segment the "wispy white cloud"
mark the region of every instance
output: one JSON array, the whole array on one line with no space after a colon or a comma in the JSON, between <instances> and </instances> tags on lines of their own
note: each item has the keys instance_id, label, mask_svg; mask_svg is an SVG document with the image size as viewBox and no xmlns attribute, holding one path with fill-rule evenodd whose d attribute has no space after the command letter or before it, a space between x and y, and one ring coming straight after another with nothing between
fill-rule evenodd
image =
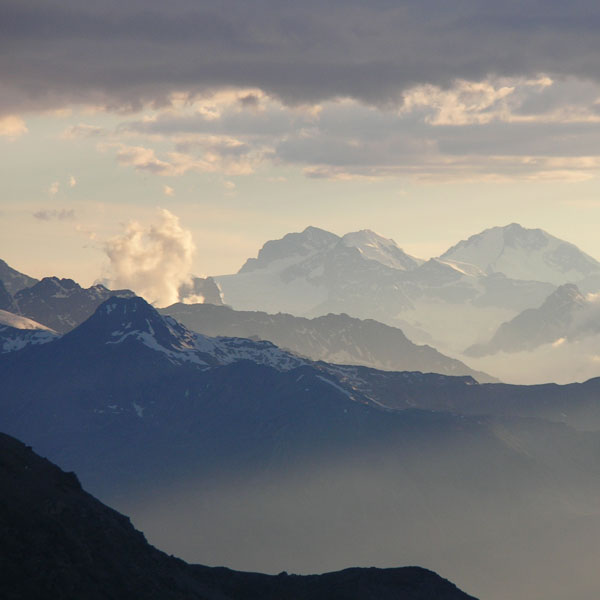
<instances>
[{"instance_id":1,"label":"wispy white cloud","mask_svg":"<svg viewBox=\"0 0 600 600\"><path fill-rule=\"evenodd\" d=\"M60 182L56 181L52 183L48 189L48 193L52 196L54 196L59 192L60 186Z\"/></svg>"}]
</instances>

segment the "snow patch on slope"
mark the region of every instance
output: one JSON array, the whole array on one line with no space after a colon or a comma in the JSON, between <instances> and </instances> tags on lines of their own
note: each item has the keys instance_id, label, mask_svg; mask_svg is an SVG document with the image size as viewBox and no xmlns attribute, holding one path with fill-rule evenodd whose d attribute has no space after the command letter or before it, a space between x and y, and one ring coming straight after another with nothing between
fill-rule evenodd
<instances>
[{"instance_id":1,"label":"snow patch on slope","mask_svg":"<svg viewBox=\"0 0 600 600\"><path fill-rule=\"evenodd\" d=\"M16 329L29 330L40 330L53 332L53 330L33 320L4 310L0 310L0 325L8 326Z\"/></svg>"}]
</instances>

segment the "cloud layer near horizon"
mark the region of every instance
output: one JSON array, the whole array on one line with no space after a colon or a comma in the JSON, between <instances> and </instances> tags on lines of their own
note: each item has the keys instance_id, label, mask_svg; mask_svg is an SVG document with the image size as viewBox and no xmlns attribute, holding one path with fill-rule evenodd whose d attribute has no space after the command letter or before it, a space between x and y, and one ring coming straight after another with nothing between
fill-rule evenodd
<instances>
[{"instance_id":1,"label":"cloud layer near horizon","mask_svg":"<svg viewBox=\"0 0 600 600\"><path fill-rule=\"evenodd\" d=\"M136 109L145 104L166 105L173 92L196 93L223 87L257 87L291 105L344 97L375 105L398 104L402 92L421 83L446 87L457 79L481 81L489 76L535 77L540 74L598 80L600 4L586 0L567 3L544 0L495 2L462 0L442 3L431 0L418 2L378 0L369 3L349 1L286 3L276 0L206 2L195 0L176 0L166 3L155 0L140 0L85 3L78 0L5 0L0 7L0 34L4 43L0 63L3 91L0 109L4 114L57 108L74 103L101 106L116 110Z\"/></svg>"}]
</instances>

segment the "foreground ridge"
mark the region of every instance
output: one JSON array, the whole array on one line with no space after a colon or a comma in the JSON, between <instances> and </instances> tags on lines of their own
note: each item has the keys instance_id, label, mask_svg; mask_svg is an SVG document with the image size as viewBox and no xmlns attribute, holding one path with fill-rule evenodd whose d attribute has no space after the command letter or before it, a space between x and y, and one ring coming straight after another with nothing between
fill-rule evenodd
<instances>
[{"instance_id":1,"label":"foreground ridge","mask_svg":"<svg viewBox=\"0 0 600 600\"><path fill-rule=\"evenodd\" d=\"M149 545L142 533L134 529L128 518L108 507L83 490L75 474L65 472L14 438L0 433L0 482L3 492L0 504L0 532L3 542L0 552L0 595L7 600L45 598L62 599L131 598L229 600L274 599L307 600L348 600L368 598L403 600L467 600L471 597L431 571L416 567L389 569L352 569L321 575L300 576L283 573L277 576L238 572L227 569L190 565Z\"/></svg>"}]
</instances>

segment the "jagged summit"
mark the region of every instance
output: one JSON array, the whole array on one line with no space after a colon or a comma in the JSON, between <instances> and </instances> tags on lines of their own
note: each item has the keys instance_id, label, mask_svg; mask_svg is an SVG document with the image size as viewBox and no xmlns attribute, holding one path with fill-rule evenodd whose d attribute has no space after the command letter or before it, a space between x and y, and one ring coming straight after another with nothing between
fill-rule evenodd
<instances>
[{"instance_id":1,"label":"jagged summit","mask_svg":"<svg viewBox=\"0 0 600 600\"><path fill-rule=\"evenodd\" d=\"M347 246L357 248L363 257L368 259L377 261L384 265L396 269L403 270L411 270L420 265L423 261L407 254L398 246L394 240L383 237L369 229L366 229L345 234L342 238L342 243Z\"/></svg>"},{"instance_id":2,"label":"jagged summit","mask_svg":"<svg viewBox=\"0 0 600 600\"><path fill-rule=\"evenodd\" d=\"M494 227L487 229L460 242L441 255L441 259L448 262L457 262L472 264L488 274L500 272L510 278L520 280L542 281L559 285L571 282L576 283L600 271L600 263L580 250L575 245L555 237L541 229L528 229L516 223L512 223L503 227Z\"/></svg>"},{"instance_id":3,"label":"jagged summit","mask_svg":"<svg viewBox=\"0 0 600 600\"><path fill-rule=\"evenodd\" d=\"M95 341L113 344L121 343L131 336L141 339L152 340L163 348L170 350L182 350L194 347L191 341L192 335L188 330L173 319L166 319L160 316L154 308L141 297L128 298L112 297L102 303L91 317L70 334L71 337L93 337Z\"/></svg>"},{"instance_id":4,"label":"jagged summit","mask_svg":"<svg viewBox=\"0 0 600 600\"><path fill-rule=\"evenodd\" d=\"M69 346L74 346L93 351L101 346L105 350L123 348L131 355L144 349L163 355L173 364L193 363L206 366L227 364L241 360L249 360L283 370L306 364L307 361L289 352L283 351L270 342L231 337L208 337L191 331L170 316L163 316L141 297L124 298L112 297L99 306L95 313L86 321L63 338L60 343Z\"/></svg>"},{"instance_id":5,"label":"jagged summit","mask_svg":"<svg viewBox=\"0 0 600 600\"><path fill-rule=\"evenodd\" d=\"M286 234L283 238L266 242L259 252L257 258L249 258L238 273L245 273L268 267L273 262L294 257L301 258L327 249L339 241L339 236L317 227L309 226L304 231Z\"/></svg>"},{"instance_id":6,"label":"jagged summit","mask_svg":"<svg viewBox=\"0 0 600 600\"><path fill-rule=\"evenodd\" d=\"M87 319L101 303L112 296L131 297L135 295L129 290L109 290L103 285L97 284L85 289L70 278L46 277L33 286L19 291L15 296L15 302L21 315L28 317L51 328L60 333L66 333Z\"/></svg>"}]
</instances>

